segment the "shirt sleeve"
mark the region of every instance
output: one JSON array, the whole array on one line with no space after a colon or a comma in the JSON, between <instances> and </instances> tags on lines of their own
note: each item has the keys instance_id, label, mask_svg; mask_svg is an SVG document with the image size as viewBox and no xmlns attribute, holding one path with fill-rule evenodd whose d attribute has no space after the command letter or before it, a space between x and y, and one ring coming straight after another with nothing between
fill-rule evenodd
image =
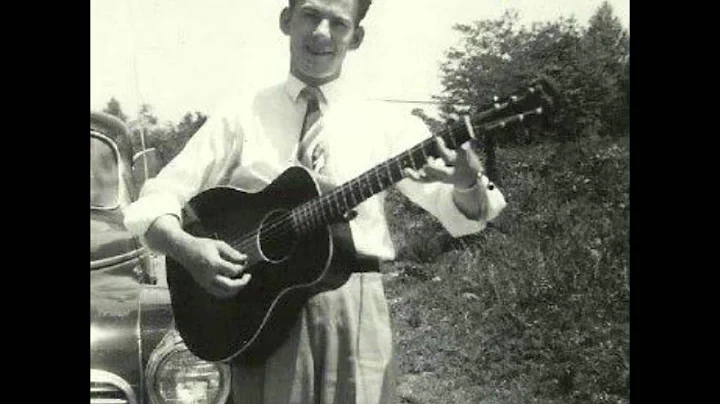
<instances>
[{"instance_id":1,"label":"shirt sleeve","mask_svg":"<svg viewBox=\"0 0 720 404\"><path fill-rule=\"evenodd\" d=\"M210 116L203 126L190 138L181 152L160 171L157 176L147 181L144 185L137 200L124 209L124 224L129 231L142 239L148 229L157 218L166 215L174 215L182 221L182 209L191 198L201 192L218 184L227 170L239 161L242 141L242 131L234 119L219 112Z\"/></svg>"},{"instance_id":2,"label":"shirt sleeve","mask_svg":"<svg viewBox=\"0 0 720 404\"><path fill-rule=\"evenodd\" d=\"M506 202L500 190L484 175L478 178L478 183L472 188L465 190L457 190L453 185L439 182L429 183L421 183L408 178L402 180L396 184L397 189L412 201L437 218L450 235L457 237L476 233L482 231L490 220L495 219L506 206ZM431 132L420 118L410 117L395 126L394 133L388 139L393 139L391 147L395 155L432 136ZM477 219L468 218L458 207L461 203L467 210L478 212Z\"/></svg>"}]
</instances>

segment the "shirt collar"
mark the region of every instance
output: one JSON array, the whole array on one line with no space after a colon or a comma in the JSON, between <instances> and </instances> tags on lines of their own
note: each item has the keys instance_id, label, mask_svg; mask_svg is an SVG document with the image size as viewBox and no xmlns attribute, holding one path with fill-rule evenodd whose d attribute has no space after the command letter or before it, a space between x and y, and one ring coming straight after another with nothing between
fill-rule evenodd
<instances>
[{"instance_id":1,"label":"shirt collar","mask_svg":"<svg viewBox=\"0 0 720 404\"><path fill-rule=\"evenodd\" d=\"M338 78L318 87L322 95L321 108L324 106L335 103L340 97L342 84L340 78ZM301 91L308 85L293 75L289 73L285 85L285 89L288 95L293 102L297 102Z\"/></svg>"}]
</instances>

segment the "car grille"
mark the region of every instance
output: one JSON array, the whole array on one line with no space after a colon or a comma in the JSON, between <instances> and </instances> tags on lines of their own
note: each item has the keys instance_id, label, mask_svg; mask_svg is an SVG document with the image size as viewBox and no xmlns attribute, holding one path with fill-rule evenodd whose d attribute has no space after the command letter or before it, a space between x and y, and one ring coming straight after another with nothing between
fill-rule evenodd
<instances>
[{"instance_id":1,"label":"car grille","mask_svg":"<svg viewBox=\"0 0 720 404\"><path fill-rule=\"evenodd\" d=\"M90 404L137 404L134 394L129 384L119 377L113 374L103 371L91 370L90 389Z\"/></svg>"}]
</instances>

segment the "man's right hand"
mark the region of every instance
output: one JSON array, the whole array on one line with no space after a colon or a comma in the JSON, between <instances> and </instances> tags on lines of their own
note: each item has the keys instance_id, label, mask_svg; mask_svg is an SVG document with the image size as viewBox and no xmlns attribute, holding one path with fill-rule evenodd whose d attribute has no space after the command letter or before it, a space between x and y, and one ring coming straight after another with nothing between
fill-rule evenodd
<instances>
[{"instance_id":1,"label":"man's right hand","mask_svg":"<svg viewBox=\"0 0 720 404\"><path fill-rule=\"evenodd\" d=\"M183 243L185 248L179 249L177 259L192 276L196 282L208 292L220 298L228 298L234 296L247 285L251 278L250 273L243 273L247 262L247 256L239 252L223 241L205 238L193 238Z\"/></svg>"},{"instance_id":2,"label":"man's right hand","mask_svg":"<svg viewBox=\"0 0 720 404\"><path fill-rule=\"evenodd\" d=\"M157 219L150 227L146 233L146 240L150 247L171 257L180 263L191 275L196 282L209 293L221 298L228 298L234 296L247 285L251 278L250 273L244 273L247 262L247 256L239 252L223 241L206 238L199 238L191 235L183 230L177 217L170 215L165 215Z\"/></svg>"}]
</instances>

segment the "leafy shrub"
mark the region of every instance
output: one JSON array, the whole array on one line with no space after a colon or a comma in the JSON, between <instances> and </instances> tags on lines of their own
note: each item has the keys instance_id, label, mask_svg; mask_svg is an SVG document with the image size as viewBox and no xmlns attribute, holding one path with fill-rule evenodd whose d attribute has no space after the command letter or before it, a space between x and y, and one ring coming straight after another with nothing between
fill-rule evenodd
<instances>
[{"instance_id":1,"label":"leafy shrub","mask_svg":"<svg viewBox=\"0 0 720 404\"><path fill-rule=\"evenodd\" d=\"M406 209L406 200L390 198L388 210L402 260L413 260L413 265L400 262L394 266L427 276L397 277L402 280L388 285L388 295L400 302L392 305L396 323L401 369L408 374L437 373L456 381L452 391L461 386L475 398L463 402L629 403L629 156L627 139L589 138L580 143L543 144L498 150L498 165L508 206L493 227L478 235L435 245L427 240L440 226L424 213ZM453 394L449 386L428 390L436 403ZM420 238L424 247L409 247ZM433 259L418 260L416 256L432 255Z\"/></svg>"}]
</instances>

